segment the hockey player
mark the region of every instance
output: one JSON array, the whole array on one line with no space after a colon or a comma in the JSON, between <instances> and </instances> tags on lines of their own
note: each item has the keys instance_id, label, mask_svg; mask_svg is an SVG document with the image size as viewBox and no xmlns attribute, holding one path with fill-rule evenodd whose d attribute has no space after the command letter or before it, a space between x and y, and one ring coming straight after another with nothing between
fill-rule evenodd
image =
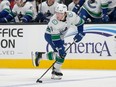
<instances>
[{"instance_id":1,"label":"hockey player","mask_svg":"<svg viewBox=\"0 0 116 87\"><path fill-rule=\"evenodd\" d=\"M43 2L44 3L39 4L38 8L39 6L39 9L38 14L35 20L36 22L40 22L38 21L43 22L48 22L51 17L51 15L52 17L55 12L55 8L58 4L59 3L54 0L47 0Z\"/></svg>"},{"instance_id":2,"label":"hockey player","mask_svg":"<svg viewBox=\"0 0 116 87\"><path fill-rule=\"evenodd\" d=\"M0 23L4 23L8 22L12 19L14 18L15 14L13 14L10 8L10 2L7 0L4 0L0 1Z\"/></svg>"},{"instance_id":3,"label":"hockey player","mask_svg":"<svg viewBox=\"0 0 116 87\"><path fill-rule=\"evenodd\" d=\"M86 0L79 13L79 16L85 20L88 20L86 19L90 18L92 22L100 22L102 17L104 20L104 21L108 22L109 20L109 16L108 18L107 14L104 13L104 11L107 7L107 2L104 0ZM102 15L102 11L103 9L103 13ZM102 16L103 14L103 18Z\"/></svg>"},{"instance_id":4,"label":"hockey player","mask_svg":"<svg viewBox=\"0 0 116 87\"><path fill-rule=\"evenodd\" d=\"M66 55L64 44L64 37L62 36L65 36L68 30L69 31L70 27L74 26L76 27L76 31L74 32L78 32L77 31L79 32L73 37L75 38L73 38L75 42L78 42L82 40L82 39L85 35L84 31L83 33L83 28L84 20L82 19L73 12L71 11L67 11L67 6L63 4L58 4L60 5L57 5L55 9L55 13L51 18L49 23L48 24L45 34L45 39L51 46L53 50L53 53L52 51L45 54L42 54L41 52L35 52L35 60L34 62L35 66L38 66L40 61L40 59L45 58L45 55L48 57L46 58L50 60L54 60L58 61L54 64L52 71L53 79L58 77L58 78L62 78L60 77L63 76L62 71L61 73L60 69L65 59Z\"/></svg>"},{"instance_id":5,"label":"hockey player","mask_svg":"<svg viewBox=\"0 0 116 87\"><path fill-rule=\"evenodd\" d=\"M29 22L33 21L34 13L34 9L32 4L30 4L32 3L26 0L15 0L16 4L14 6L12 10L12 12L17 14L15 18L15 22Z\"/></svg>"},{"instance_id":6,"label":"hockey player","mask_svg":"<svg viewBox=\"0 0 116 87\"><path fill-rule=\"evenodd\" d=\"M107 0L83 0L83 2L81 2L82 9L81 7L79 14L79 16L85 20L85 21L89 18L92 20L90 21L96 22L100 22L102 17L103 22L108 22L109 20L108 14L107 14L106 10L108 7L108 5ZM78 10L73 10L76 14L79 10L77 9ZM76 8L80 8L80 4L79 7L77 4Z\"/></svg>"}]
</instances>

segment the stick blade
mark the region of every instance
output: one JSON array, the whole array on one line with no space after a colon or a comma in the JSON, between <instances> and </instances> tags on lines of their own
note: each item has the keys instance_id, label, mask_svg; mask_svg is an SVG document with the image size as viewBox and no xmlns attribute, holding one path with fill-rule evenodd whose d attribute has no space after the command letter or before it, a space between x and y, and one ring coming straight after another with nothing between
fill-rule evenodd
<instances>
[{"instance_id":1,"label":"stick blade","mask_svg":"<svg viewBox=\"0 0 116 87\"><path fill-rule=\"evenodd\" d=\"M42 83L43 81L39 79L35 82L38 83Z\"/></svg>"}]
</instances>

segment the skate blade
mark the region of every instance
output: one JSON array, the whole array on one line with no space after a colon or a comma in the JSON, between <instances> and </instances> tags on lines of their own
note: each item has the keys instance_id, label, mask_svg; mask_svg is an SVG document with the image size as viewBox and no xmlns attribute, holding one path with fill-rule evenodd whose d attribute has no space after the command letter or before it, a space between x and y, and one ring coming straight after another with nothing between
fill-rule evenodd
<instances>
[{"instance_id":1,"label":"skate blade","mask_svg":"<svg viewBox=\"0 0 116 87\"><path fill-rule=\"evenodd\" d=\"M62 76L60 76L52 75L51 79L56 80L61 80L62 78Z\"/></svg>"},{"instance_id":2,"label":"skate blade","mask_svg":"<svg viewBox=\"0 0 116 87\"><path fill-rule=\"evenodd\" d=\"M37 66L35 62L35 55L32 51L31 53L32 63L34 67L38 67Z\"/></svg>"}]
</instances>

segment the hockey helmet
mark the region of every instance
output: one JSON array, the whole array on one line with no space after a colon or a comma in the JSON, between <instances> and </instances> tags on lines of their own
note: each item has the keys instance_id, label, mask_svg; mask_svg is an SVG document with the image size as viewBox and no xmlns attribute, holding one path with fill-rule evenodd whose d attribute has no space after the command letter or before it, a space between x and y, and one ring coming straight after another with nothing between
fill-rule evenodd
<instances>
[{"instance_id":1,"label":"hockey helmet","mask_svg":"<svg viewBox=\"0 0 116 87\"><path fill-rule=\"evenodd\" d=\"M68 12L67 11L67 6L63 4L58 4L55 9L55 12L62 13Z\"/></svg>"}]
</instances>

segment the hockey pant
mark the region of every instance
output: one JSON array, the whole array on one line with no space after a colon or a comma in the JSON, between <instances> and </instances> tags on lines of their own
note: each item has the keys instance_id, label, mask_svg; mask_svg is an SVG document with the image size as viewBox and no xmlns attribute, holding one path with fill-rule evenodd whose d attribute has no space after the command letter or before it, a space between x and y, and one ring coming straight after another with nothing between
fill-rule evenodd
<instances>
[{"instance_id":1,"label":"hockey pant","mask_svg":"<svg viewBox=\"0 0 116 87\"><path fill-rule=\"evenodd\" d=\"M53 49L53 53L51 50L49 53L49 50L47 50L48 52L46 55L49 60L56 60L56 63L54 65L55 68L60 69L60 67L64 61L65 59L66 54L64 45L64 41L63 40L53 41L52 38L51 34L49 34L45 33L45 39L52 48Z\"/></svg>"}]
</instances>

